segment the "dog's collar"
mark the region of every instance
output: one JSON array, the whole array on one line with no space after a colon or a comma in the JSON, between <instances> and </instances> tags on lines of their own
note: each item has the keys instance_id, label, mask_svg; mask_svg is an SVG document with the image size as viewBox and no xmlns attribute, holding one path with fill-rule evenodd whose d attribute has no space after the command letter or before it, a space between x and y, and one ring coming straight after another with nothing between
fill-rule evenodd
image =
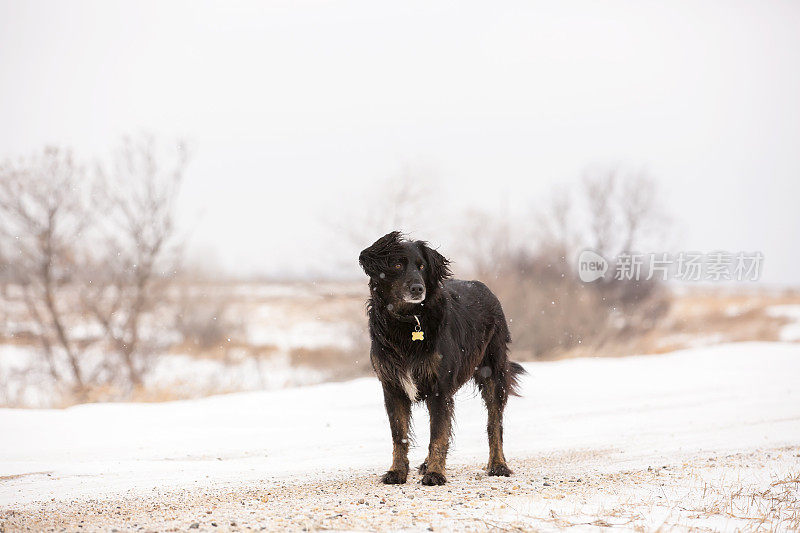
<instances>
[{"instance_id":1,"label":"dog's collar","mask_svg":"<svg viewBox=\"0 0 800 533\"><path fill-rule=\"evenodd\" d=\"M395 312L387 308L387 311L391 316L400 321L410 323L415 323L419 326L419 319L417 314L403 315Z\"/></svg>"},{"instance_id":2,"label":"dog's collar","mask_svg":"<svg viewBox=\"0 0 800 533\"><path fill-rule=\"evenodd\" d=\"M421 322L418 314L408 315L401 315L392 311L392 310L387 309L387 312L398 320L409 323L415 323L414 329L411 334L411 341L424 341L424 333L422 329Z\"/></svg>"}]
</instances>

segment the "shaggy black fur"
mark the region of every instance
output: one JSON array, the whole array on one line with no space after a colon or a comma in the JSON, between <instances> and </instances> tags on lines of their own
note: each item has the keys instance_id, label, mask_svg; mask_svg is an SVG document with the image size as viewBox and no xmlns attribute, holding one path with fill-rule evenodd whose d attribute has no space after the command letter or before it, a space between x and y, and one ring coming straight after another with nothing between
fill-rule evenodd
<instances>
[{"instance_id":1,"label":"shaggy black fur","mask_svg":"<svg viewBox=\"0 0 800 533\"><path fill-rule=\"evenodd\" d=\"M450 439L453 413L453 394L471 378L475 381L487 406L490 455L487 470L489 475L511 475L502 450L502 414L509 394L516 394L517 377L525 371L520 365L509 361L506 350L510 337L504 313L496 296L481 282L450 279L449 261L423 241L408 241L397 231L384 235L359 255L359 263L369 277L370 296L368 310L372 365L383 386L385 404L390 423L394 447L392 467L382 478L384 483L405 483L409 468L407 456L412 402L425 401L430 414L431 436L427 460L420 466L423 485L440 485L445 483L445 460ZM423 340L412 340L412 331L422 330Z\"/></svg>"}]
</instances>

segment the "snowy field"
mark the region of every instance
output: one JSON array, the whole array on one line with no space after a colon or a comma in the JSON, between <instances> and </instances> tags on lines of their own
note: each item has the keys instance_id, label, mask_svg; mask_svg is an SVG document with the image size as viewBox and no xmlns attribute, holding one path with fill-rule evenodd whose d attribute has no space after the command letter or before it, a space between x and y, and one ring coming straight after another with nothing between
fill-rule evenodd
<instances>
[{"instance_id":1,"label":"snowy field","mask_svg":"<svg viewBox=\"0 0 800 533\"><path fill-rule=\"evenodd\" d=\"M273 391L240 393L197 400L152 404L92 404L61 410L0 410L0 530L61 528L86 530L281 529L539 529L617 527L625 529L669 527L723 529L789 529L800 526L800 343L737 343L686 350L663 355L526 364L522 398L510 398L506 419L506 454L516 475L505 480L481 475L487 455L484 407L471 387L458 394L455 438L449 458L447 486L423 487L414 473L405 486L381 486L377 480L391 460L391 442L378 382L372 378ZM410 452L412 467L423 460L427 444L427 416L422 408L414 412L416 444Z\"/></svg>"},{"instance_id":2,"label":"snowy field","mask_svg":"<svg viewBox=\"0 0 800 533\"><path fill-rule=\"evenodd\" d=\"M257 390L270 390L357 377L367 370L366 365L358 365L358 359L363 359L366 322L364 304L367 294L366 283L340 282L264 283L188 284L173 288L167 294L157 321L142 328L142 335L156 347L148 361L136 399L153 400L191 399L217 394ZM0 289L0 407L63 407L76 402L67 380L53 381L50 367L36 336L39 328L27 313L22 287L9 285ZM79 357L86 376L105 366L115 370L120 361L101 341L103 330L93 318L77 314L69 316L69 337L92 347ZM113 379L109 382L97 381L92 399L108 400L129 399L127 382ZM77 307L78 295L67 290L64 307ZM67 360L59 359L57 369L62 376L71 376ZM348 369L342 360L353 362ZM205 338L209 331L217 333Z\"/></svg>"}]
</instances>

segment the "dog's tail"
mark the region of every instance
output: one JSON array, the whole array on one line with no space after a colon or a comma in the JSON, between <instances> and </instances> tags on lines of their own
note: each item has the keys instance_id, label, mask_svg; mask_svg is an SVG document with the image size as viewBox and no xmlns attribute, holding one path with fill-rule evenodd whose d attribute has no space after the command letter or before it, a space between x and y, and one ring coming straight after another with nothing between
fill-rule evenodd
<instances>
[{"instance_id":1,"label":"dog's tail","mask_svg":"<svg viewBox=\"0 0 800 533\"><path fill-rule=\"evenodd\" d=\"M522 396L519 392L519 377L527 373L524 367L519 363L508 361L508 369L505 374L505 385L507 393L514 396Z\"/></svg>"}]
</instances>

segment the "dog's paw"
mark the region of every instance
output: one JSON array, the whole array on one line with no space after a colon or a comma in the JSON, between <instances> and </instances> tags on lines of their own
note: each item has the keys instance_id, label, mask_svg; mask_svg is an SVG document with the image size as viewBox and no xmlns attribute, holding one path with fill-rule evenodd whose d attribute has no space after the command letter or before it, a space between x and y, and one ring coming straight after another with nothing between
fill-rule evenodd
<instances>
[{"instance_id":1,"label":"dog's paw","mask_svg":"<svg viewBox=\"0 0 800 533\"><path fill-rule=\"evenodd\" d=\"M418 473L421 475L423 475L427 473L427 461L425 461L419 465L418 469Z\"/></svg>"},{"instance_id":2,"label":"dog's paw","mask_svg":"<svg viewBox=\"0 0 800 533\"><path fill-rule=\"evenodd\" d=\"M433 472L426 472L422 478L421 483L428 486L442 485L446 483L446 478L443 473Z\"/></svg>"},{"instance_id":3,"label":"dog's paw","mask_svg":"<svg viewBox=\"0 0 800 533\"><path fill-rule=\"evenodd\" d=\"M507 465L502 463L499 463L494 465L490 465L486 472L490 476L500 476L509 477L512 473L512 472Z\"/></svg>"},{"instance_id":4,"label":"dog's paw","mask_svg":"<svg viewBox=\"0 0 800 533\"><path fill-rule=\"evenodd\" d=\"M382 476L381 481L385 484L402 484L406 482L407 478L407 474L399 471L393 470L389 470Z\"/></svg>"}]
</instances>

